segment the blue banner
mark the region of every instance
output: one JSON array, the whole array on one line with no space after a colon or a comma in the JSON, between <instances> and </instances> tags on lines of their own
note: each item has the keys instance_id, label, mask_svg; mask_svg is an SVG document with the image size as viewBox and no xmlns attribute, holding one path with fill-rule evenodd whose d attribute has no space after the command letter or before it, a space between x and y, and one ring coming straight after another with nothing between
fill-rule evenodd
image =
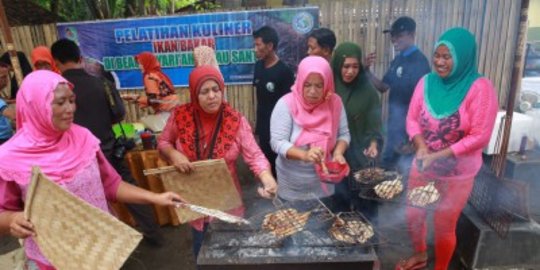
<instances>
[{"instance_id":1,"label":"blue banner","mask_svg":"<svg viewBox=\"0 0 540 270\"><path fill-rule=\"evenodd\" d=\"M278 56L294 70L307 51L306 36L314 28L318 27L318 7L229 12L164 17L68 23L57 24L59 37L74 40L80 46L87 70L91 70L95 74L99 74L102 70L111 71L116 79L118 89L143 88L141 71L134 57L139 53L145 51L153 52L158 58L164 71L178 87L188 85L188 77L193 67L193 48L203 44L215 49L218 62L227 84L252 84L254 65L256 61L252 33L264 25L272 26L279 34Z\"/></svg>"}]
</instances>

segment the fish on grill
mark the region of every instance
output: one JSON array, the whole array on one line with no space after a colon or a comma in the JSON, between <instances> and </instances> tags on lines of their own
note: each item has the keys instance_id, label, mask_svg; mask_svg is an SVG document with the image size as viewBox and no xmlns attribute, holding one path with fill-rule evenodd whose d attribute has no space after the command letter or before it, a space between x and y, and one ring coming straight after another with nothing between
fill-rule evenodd
<instances>
[{"instance_id":1,"label":"fish on grill","mask_svg":"<svg viewBox=\"0 0 540 270\"><path fill-rule=\"evenodd\" d=\"M302 231L311 213L310 211L303 213L298 213L298 211L292 208L288 208L286 209L282 209L272 213L267 214L264 218L262 225L263 229L268 231L278 238L289 236L297 232Z\"/></svg>"},{"instance_id":2,"label":"fish on grill","mask_svg":"<svg viewBox=\"0 0 540 270\"><path fill-rule=\"evenodd\" d=\"M381 181L385 179L384 169L380 168L367 168L358 171L354 173L354 176L355 180L361 183L365 183L375 181Z\"/></svg>"},{"instance_id":3,"label":"fish on grill","mask_svg":"<svg viewBox=\"0 0 540 270\"><path fill-rule=\"evenodd\" d=\"M378 197L390 200L403 191L403 185L401 181L401 177L399 177L398 179L385 181L378 184L374 187L374 191Z\"/></svg>"},{"instance_id":4,"label":"fish on grill","mask_svg":"<svg viewBox=\"0 0 540 270\"><path fill-rule=\"evenodd\" d=\"M436 188L434 182L430 182L430 183L424 186L415 188L410 191L407 196L410 203L415 206L426 206L435 202L439 200L440 194Z\"/></svg>"},{"instance_id":5,"label":"fish on grill","mask_svg":"<svg viewBox=\"0 0 540 270\"><path fill-rule=\"evenodd\" d=\"M355 244L358 243L363 244L367 242L374 235L374 231L372 226L359 220L348 220L346 221L340 218L337 218L329 230L330 235L335 239L339 241L351 244Z\"/></svg>"}]
</instances>

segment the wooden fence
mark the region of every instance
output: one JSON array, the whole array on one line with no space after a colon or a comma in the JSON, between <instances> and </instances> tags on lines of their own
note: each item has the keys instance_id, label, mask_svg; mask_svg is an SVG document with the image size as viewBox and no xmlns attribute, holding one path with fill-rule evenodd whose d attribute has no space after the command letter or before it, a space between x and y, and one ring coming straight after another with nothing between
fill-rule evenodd
<instances>
[{"instance_id":1,"label":"wooden fence","mask_svg":"<svg viewBox=\"0 0 540 270\"><path fill-rule=\"evenodd\" d=\"M447 29L457 26L467 28L476 36L479 52L479 71L492 80L495 87L499 92L499 104L505 104L509 89L514 61L513 57L517 46L518 23L520 14L521 1L493 0L343 0L335 1L311 0L309 4L317 4L320 8L320 16L321 26L331 28L336 34L338 42L349 41L356 42L367 52L377 52L377 60L374 72L381 77L394 56L391 42L389 37L381 32L385 29L389 29L392 22L397 18L404 15L412 17L417 23L416 41L418 46L430 60L434 45L440 35Z\"/></svg>"},{"instance_id":2,"label":"wooden fence","mask_svg":"<svg viewBox=\"0 0 540 270\"><path fill-rule=\"evenodd\" d=\"M500 104L504 104L510 87L511 74L514 61L513 57L517 43L518 23L521 1L495 0L337 0L330 1L319 0L310 0L310 4L319 5L321 26L335 30L338 42L347 41L357 42L366 52L377 52L377 60L373 71L381 77L395 55L389 37L381 33L383 29L388 29L393 21L400 16L406 15L415 19L417 23L417 44L430 60L435 42L446 29L456 26L466 27L476 35L479 51L479 70L492 80L499 93ZM33 47L40 45L50 46L57 38L55 24L14 27L12 31L17 48L29 55ZM236 108L246 116L252 124L255 120L255 95L251 85L228 86L227 97L232 106ZM128 112L128 121L135 121L149 112L140 109L134 104L127 104ZM188 101L188 90L181 87L178 92L183 102ZM0 39L4 45L4 39L0 35Z\"/></svg>"}]
</instances>

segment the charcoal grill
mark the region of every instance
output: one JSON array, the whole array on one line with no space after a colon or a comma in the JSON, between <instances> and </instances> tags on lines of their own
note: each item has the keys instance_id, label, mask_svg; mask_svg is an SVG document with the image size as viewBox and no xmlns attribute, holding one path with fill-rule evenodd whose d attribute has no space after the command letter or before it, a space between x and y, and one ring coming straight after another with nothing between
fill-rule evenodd
<instances>
[{"instance_id":1,"label":"charcoal grill","mask_svg":"<svg viewBox=\"0 0 540 270\"><path fill-rule=\"evenodd\" d=\"M503 238L507 236L511 223L515 220L528 220L529 216L527 204L527 199L526 185L521 183L497 179L495 175L487 168L483 166L476 178L474 186L468 202L475 208L486 223Z\"/></svg>"},{"instance_id":2,"label":"charcoal grill","mask_svg":"<svg viewBox=\"0 0 540 270\"><path fill-rule=\"evenodd\" d=\"M223 270L234 269L255 269L259 270L270 269L278 269L282 270L293 269L297 270L310 269L372 269L377 257L371 245L383 237L377 233L373 240L363 244L348 244L337 241L329 235L328 230L336 216L318 200L289 202L265 211L249 219L251 224L242 226L217 222L211 224L203 242L197 261L200 270L219 269ZM279 237L261 228L265 216L270 213L289 208L295 209L300 213L311 211L310 217L302 229L288 237ZM344 219L358 219L368 222L360 213L348 213L339 215Z\"/></svg>"}]
</instances>

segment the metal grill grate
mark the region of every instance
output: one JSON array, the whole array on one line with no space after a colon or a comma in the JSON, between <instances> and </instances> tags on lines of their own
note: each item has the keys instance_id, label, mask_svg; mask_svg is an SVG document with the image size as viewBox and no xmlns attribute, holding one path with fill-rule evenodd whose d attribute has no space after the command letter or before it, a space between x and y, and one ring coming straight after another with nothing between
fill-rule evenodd
<instances>
[{"instance_id":1,"label":"metal grill grate","mask_svg":"<svg viewBox=\"0 0 540 270\"><path fill-rule=\"evenodd\" d=\"M344 249L354 247L372 246L388 242L360 212L343 212L337 214L335 218L326 231L329 237L337 248Z\"/></svg>"},{"instance_id":2,"label":"metal grill grate","mask_svg":"<svg viewBox=\"0 0 540 270\"><path fill-rule=\"evenodd\" d=\"M382 195L389 194L384 192L385 191L392 188L398 184L388 185L378 194L375 190L377 187L377 185L373 186L370 188L361 189L359 192L359 197L366 199L379 201L382 202L388 202L406 205L409 206L427 209L435 209L435 208L440 200L440 198L430 203L422 204L415 203L411 201L412 197L408 196L411 191L407 191L400 177L399 181L403 187L403 191L396 195L390 198L384 198L384 196ZM424 191L425 195L423 197L425 198L437 195L435 194L440 192L436 190L434 191ZM383 182L378 184L385 184Z\"/></svg>"},{"instance_id":3,"label":"metal grill grate","mask_svg":"<svg viewBox=\"0 0 540 270\"><path fill-rule=\"evenodd\" d=\"M311 230L320 228L325 223L332 219L334 215L320 200L316 199L310 200L301 200L282 203L283 202L274 202L275 209L269 209L249 218L252 229L261 230L265 233L272 235L277 239L281 239L304 230Z\"/></svg>"},{"instance_id":4,"label":"metal grill grate","mask_svg":"<svg viewBox=\"0 0 540 270\"><path fill-rule=\"evenodd\" d=\"M475 182L469 201L473 207L477 210L482 219L502 238L506 237L511 223L516 218L527 220L529 219L529 213L527 205L527 186L525 183L507 180L500 180L488 169L483 167L477 176Z\"/></svg>"},{"instance_id":5,"label":"metal grill grate","mask_svg":"<svg viewBox=\"0 0 540 270\"><path fill-rule=\"evenodd\" d=\"M389 180L401 179L402 177L398 172L394 171L385 171L380 168L368 168L360 170L353 173L351 177L349 177L349 185L352 191L356 191L364 189L369 188L381 182Z\"/></svg>"}]
</instances>

